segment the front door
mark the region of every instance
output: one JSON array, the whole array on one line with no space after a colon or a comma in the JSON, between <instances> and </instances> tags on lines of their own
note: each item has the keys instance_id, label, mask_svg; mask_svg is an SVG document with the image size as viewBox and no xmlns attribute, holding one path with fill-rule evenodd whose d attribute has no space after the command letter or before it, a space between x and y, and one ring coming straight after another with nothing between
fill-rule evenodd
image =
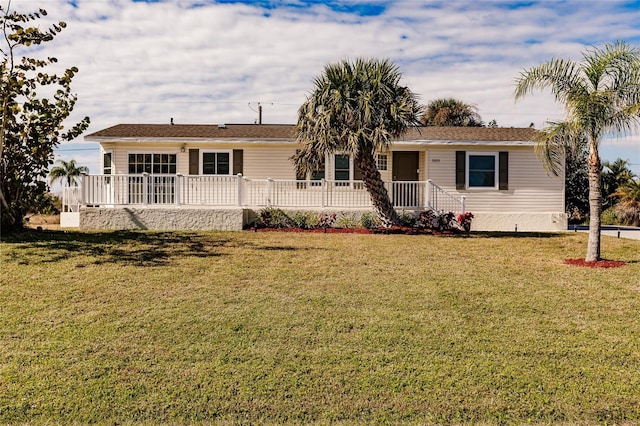
<instances>
[{"instance_id":1,"label":"front door","mask_svg":"<svg viewBox=\"0 0 640 426\"><path fill-rule=\"evenodd\" d=\"M419 178L419 151L394 151L392 165L392 178L394 182L392 186L393 198L394 207L419 207L419 194L420 196L419 186L417 182Z\"/></svg>"}]
</instances>

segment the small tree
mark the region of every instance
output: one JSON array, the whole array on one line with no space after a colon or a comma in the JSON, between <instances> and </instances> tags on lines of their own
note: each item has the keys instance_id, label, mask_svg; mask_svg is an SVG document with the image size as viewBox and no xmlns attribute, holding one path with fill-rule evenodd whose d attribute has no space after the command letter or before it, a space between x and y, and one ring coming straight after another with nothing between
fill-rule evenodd
<instances>
[{"instance_id":1,"label":"small tree","mask_svg":"<svg viewBox=\"0 0 640 426\"><path fill-rule=\"evenodd\" d=\"M79 177L84 173L88 173L89 169L84 166L76 166L76 161L72 159L71 161L58 160L57 166L53 167L49 173L50 183L53 184L54 182L59 180L65 182L67 187L76 186Z\"/></svg>"},{"instance_id":2,"label":"small tree","mask_svg":"<svg viewBox=\"0 0 640 426\"><path fill-rule=\"evenodd\" d=\"M640 50L621 41L613 44L606 44L603 49L593 48L583 54L583 60L579 62L562 59L552 59L540 65L523 71L516 82L515 98L519 99L537 89L549 88L557 101L564 105L566 112L566 120L560 123L552 123L540 133L543 149L545 140L552 142L556 134L561 133L571 140L587 139L589 148L588 165L590 217L588 246L585 261L599 261L601 254L601 235L602 190L601 185L602 167L599 152L599 145L606 133L628 131L640 123ZM551 169L557 169L558 165L563 163L557 155L549 155L543 152L542 157ZM547 146L554 148L553 142Z\"/></svg>"},{"instance_id":3,"label":"small tree","mask_svg":"<svg viewBox=\"0 0 640 426\"><path fill-rule=\"evenodd\" d=\"M640 179L634 179L632 178L617 188L617 189L612 195L618 198L618 202L615 207L617 215L624 224L634 226L640 226Z\"/></svg>"},{"instance_id":4,"label":"small tree","mask_svg":"<svg viewBox=\"0 0 640 426\"><path fill-rule=\"evenodd\" d=\"M603 191L603 208L604 208L614 205L618 200L617 195L614 195L620 187L628 183L633 180L633 174L628 165L628 161L618 158L614 162L604 161L603 164L602 183Z\"/></svg>"},{"instance_id":5,"label":"small tree","mask_svg":"<svg viewBox=\"0 0 640 426\"><path fill-rule=\"evenodd\" d=\"M2 33L0 50L2 54L0 89L1 108L0 143L0 194L1 226L4 231L22 227L25 214L47 190L46 176L49 167L53 162L53 149L60 142L74 139L88 127L89 121L88 116L64 133L62 123L70 114L76 102L76 96L70 92L71 81L78 70L74 67L65 70L62 75L44 72L44 68L57 62L57 58L36 59L17 56L18 52L51 41L67 25L62 21L45 30L28 24L47 14L42 8L38 12L21 14L10 10L10 1L6 9L0 6L0 26Z\"/></svg>"},{"instance_id":6,"label":"small tree","mask_svg":"<svg viewBox=\"0 0 640 426\"><path fill-rule=\"evenodd\" d=\"M375 153L387 150L394 139L399 137L411 126L418 125L422 109L417 101L417 97L409 88L399 85L401 75L397 66L388 60L358 59L354 62L346 61L325 66L323 73L315 81L315 88L298 111L297 138L302 147L294 159L299 174L316 171L328 153L339 153L352 154L356 166L360 168L364 185L369 193L374 207L385 226L397 224L398 218L376 165Z\"/></svg>"}]
</instances>

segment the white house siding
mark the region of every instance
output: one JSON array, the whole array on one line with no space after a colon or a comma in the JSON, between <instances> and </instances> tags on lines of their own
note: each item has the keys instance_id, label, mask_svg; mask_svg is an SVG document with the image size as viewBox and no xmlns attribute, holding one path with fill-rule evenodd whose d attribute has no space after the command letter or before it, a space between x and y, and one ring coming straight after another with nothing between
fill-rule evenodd
<instances>
[{"instance_id":1,"label":"white house siding","mask_svg":"<svg viewBox=\"0 0 640 426\"><path fill-rule=\"evenodd\" d=\"M176 154L177 168L177 173L188 174L188 148L184 154L180 152L181 145L171 145L147 143L117 144L109 143L102 143L103 152L112 152L113 169L112 174L128 174L128 154L137 154L141 153L148 154ZM99 174L103 173L101 169Z\"/></svg>"},{"instance_id":2,"label":"white house siding","mask_svg":"<svg viewBox=\"0 0 640 426\"><path fill-rule=\"evenodd\" d=\"M271 178L276 179L295 179L295 169L290 159L295 153L295 146L291 144L284 146L278 146L256 145L237 143L232 144L228 143L224 144L216 143L206 144L184 143L185 152L180 152L181 144L167 146L162 144L154 143L147 143L115 144L105 143L102 150L113 152L114 174L128 174L128 153L177 154L177 172L185 175L189 175L189 149L210 150L222 150L243 149L243 175L250 178L259 179Z\"/></svg>"},{"instance_id":3,"label":"white house siding","mask_svg":"<svg viewBox=\"0 0 640 426\"><path fill-rule=\"evenodd\" d=\"M177 154L177 172L184 175L189 175L189 149L210 150L222 150L243 149L243 175L248 178L261 179L269 178L278 179L296 179L296 174L293 164L290 159L295 153L298 146L292 143L279 145L277 144L265 145L237 142L231 143L195 143L191 142L170 144L152 142L138 143L102 143L103 151L113 153L113 174L128 174L128 155L136 153L167 154ZM427 161L427 153L423 148L419 149L414 146L407 147L399 146L393 150L406 151L419 151L419 181L427 180L427 174L425 165ZM392 181L393 152L389 151L387 155L387 170L380 171L382 179L386 181ZM326 174L327 179L331 179L334 171L334 165L332 159L327 163ZM183 147L185 152L180 152Z\"/></svg>"},{"instance_id":4,"label":"white house siding","mask_svg":"<svg viewBox=\"0 0 640 426\"><path fill-rule=\"evenodd\" d=\"M447 191L454 194L467 196L467 211L534 212L564 212L563 182L561 177L549 176L536 156L532 147L498 147L490 149L465 146L457 146L449 148L430 148L428 159L428 178ZM458 149L470 152L486 152L509 151L509 189L502 191L495 189L478 189L456 190L455 179L455 153Z\"/></svg>"},{"instance_id":5,"label":"white house siding","mask_svg":"<svg viewBox=\"0 0 640 426\"><path fill-rule=\"evenodd\" d=\"M296 177L294 165L290 159L295 153L296 149L295 145L283 146L260 146L244 145L243 170L243 175L249 178L258 179L267 179L265 178L294 180Z\"/></svg>"}]
</instances>

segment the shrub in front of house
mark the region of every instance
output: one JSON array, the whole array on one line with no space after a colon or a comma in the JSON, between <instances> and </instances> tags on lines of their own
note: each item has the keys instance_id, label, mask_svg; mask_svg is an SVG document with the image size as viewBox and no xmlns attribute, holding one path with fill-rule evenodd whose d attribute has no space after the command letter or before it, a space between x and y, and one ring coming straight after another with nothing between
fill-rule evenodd
<instances>
[{"instance_id":1,"label":"shrub in front of house","mask_svg":"<svg viewBox=\"0 0 640 426\"><path fill-rule=\"evenodd\" d=\"M464 212L464 213L459 214L457 218L456 219L457 221L465 232L470 232L471 224L472 220L474 216L472 213L468 212Z\"/></svg>"},{"instance_id":2,"label":"shrub in front of house","mask_svg":"<svg viewBox=\"0 0 640 426\"><path fill-rule=\"evenodd\" d=\"M377 215L374 213L370 212L366 212L361 215L360 220L360 224L363 228L370 229L378 228L381 226L381 222Z\"/></svg>"},{"instance_id":3,"label":"shrub in front of house","mask_svg":"<svg viewBox=\"0 0 640 426\"><path fill-rule=\"evenodd\" d=\"M291 218L293 222L295 227L302 229L309 229L317 226L318 219L318 215L312 212L308 212L296 211L292 218Z\"/></svg>"},{"instance_id":4,"label":"shrub in front of house","mask_svg":"<svg viewBox=\"0 0 640 426\"><path fill-rule=\"evenodd\" d=\"M332 213L317 213L299 211L290 215L280 209L270 208L265 208L260 211L255 227L260 228L285 229L324 229L332 227L343 228L362 228L374 230L380 229L381 223L377 216L370 212L365 212L358 218L356 214L343 213L339 215ZM438 212L427 208L416 216L408 212L403 212L399 215L401 227L424 231L447 232L470 232L473 214L469 212L462 213L457 216L451 212Z\"/></svg>"},{"instance_id":5,"label":"shrub in front of house","mask_svg":"<svg viewBox=\"0 0 640 426\"><path fill-rule=\"evenodd\" d=\"M318 223L316 227L319 228L328 228L333 226L336 221L338 215L334 214L321 213L318 219Z\"/></svg>"},{"instance_id":6,"label":"shrub in front of house","mask_svg":"<svg viewBox=\"0 0 640 426\"><path fill-rule=\"evenodd\" d=\"M415 227L417 223L418 218L412 213L402 211L398 216L400 226L411 227Z\"/></svg>"},{"instance_id":7,"label":"shrub in front of house","mask_svg":"<svg viewBox=\"0 0 640 426\"><path fill-rule=\"evenodd\" d=\"M261 210L255 223L255 228L284 229L291 229L295 228L304 230L309 229L327 228L334 226L337 218L337 214L307 212L297 211L291 215L280 209L268 207Z\"/></svg>"},{"instance_id":8,"label":"shrub in front of house","mask_svg":"<svg viewBox=\"0 0 640 426\"><path fill-rule=\"evenodd\" d=\"M343 228L355 228L360 227L360 221L355 213L343 213L336 219L336 227Z\"/></svg>"},{"instance_id":9,"label":"shrub in front of house","mask_svg":"<svg viewBox=\"0 0 640 426\"><path fill-rule=\"evenodd\" d=\"M261 210L256 225L257 228L277 228L275 229L291 228L295 226L295 222L283 211L279 209L267 207Z\"/></svg>"}]
</instances>

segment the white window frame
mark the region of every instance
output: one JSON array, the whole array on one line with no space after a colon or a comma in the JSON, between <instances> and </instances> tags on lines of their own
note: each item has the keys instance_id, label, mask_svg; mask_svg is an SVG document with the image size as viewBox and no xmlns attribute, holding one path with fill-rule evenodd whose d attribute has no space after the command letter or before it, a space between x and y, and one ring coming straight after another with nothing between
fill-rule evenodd
<instances>
[{"instance_id":1,"label":"white window frame","mask_svg":"<svg viewBox=\"0 0 640 426\"><path fill-rule=\"evenodd\" d=\"M333 154L333 170L332 177L334 182L334 186L342 188L350 188L352 185L354 173L354 163L353 158L350 154L337 152ZM336 179L336 156L347 156L349 163L349 176L347 180L340 180ZM346 184L342 184L342 182L346 182Z\"/></svg>"},{"instance_id":2,"label":"white window frame","mask_svg":"<svg viewBox=\"0 0 640 426\"><path fill-rule=\"evenodd\" d=\"M499 186L499 152L481 152L467 151L466 156L465 185L468 190L498 190ZM470 167L470 158L477 156L490 156L494 157L494 186L471 186L469 181Z\"/></svg>"},{"instance_id":3,"label":"white window frame","mask_svg":"<svg viewBox=\"0 0 640 426\"><path fill-rule=\"evenodd\" d=\"M126 170L128 175L141 175L145 172L139 173L129 173L129 155L151 155L151 172L149 172L149 175L168 176L173 176L177 174L179 165L179 157L177 152L160 152L138 151L128 151L126 156L127 160L127 166ZM176 159L175 165L176 167L176 173L158 173L160 174L153 173L153 166L154 164L153 159L153 155L157 154L162 155L175 155ZM113 155L112 157L112 165L113 163Z\"/></svg>"},{"instance_id":4,"label":"white window frame","mask_svg":"<svg viewBox=\"0 0 640 426\"><path fill-rule=\"evenodd\" d=\"M313 172L309 171L308 170L304 178L305 179L297 179L296 177L296 182L301 185L297 188L314 189L321 190L323 180L325 181L330 180L327 177L329 171L329 154L326 154L324 160L324 177L320 179L313 179Z\"/></svg>"},{"instance_id":5,"label":"white window frame","mask_svg":"<svg viewBox=\"0 0 640 426\"><path fill-rule=\"evenodd\" d=\"M389 157L388 154L376 154L376 167L377 167L379 171L388 171L388 161ZM381 167L381 164L384 164L384 168Z\"/></svg>"},{"instance_id":6,"label":"white window frame","mask_svg":"<svg viewBox=\"0 0 640 426\"><path fill-rule=\"evenodd\" d=\"M229 174L207 174L206 176L233 176L233 149L202 149L199 154L200 158L199 159L199 174L204 175L203 171L204 165L204 154L211 153L216 153L214 154L223 153L229 153Z\"/></svg>"},{"instance_id":7,"label":"white window frame","mask_svg":"<svg viewBox=\"0 0 640 426\"><path fill-rule=\"evenodd\" d=\"M116 174L114 172L114 151L111 149L107 150L102 150L101 160L100 165L101 174L105 175L109 174L110 175ZM111 159L110 173L105 173L105 168L104 159L105 155L110 155Z\"/></svg>"}]
</instances>

